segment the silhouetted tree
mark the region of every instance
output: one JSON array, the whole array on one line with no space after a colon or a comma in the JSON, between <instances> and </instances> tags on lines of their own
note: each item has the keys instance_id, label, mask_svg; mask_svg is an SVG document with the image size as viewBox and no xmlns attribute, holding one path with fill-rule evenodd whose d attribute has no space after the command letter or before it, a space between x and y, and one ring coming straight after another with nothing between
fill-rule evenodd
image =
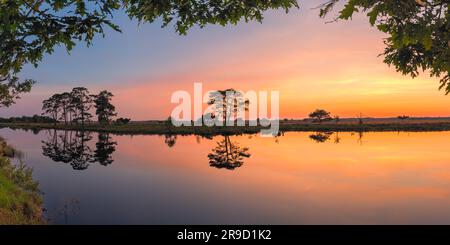
<instances>
[{"instance_id":1,"label":"silhouetted tree","mask_svg":"<svg viewBox=\"0 0 450 245\"><path fill-rule=\"evenodd\" d=\"M50 97L50 98L43 101L43 105L42 107L43 113L41 114L45 115L49 115L55 122L56 123L59 118L59 113L61 110L60 103L60 99L61 95L59 94L54 94L54 95Z\"/></svg>"},{"instance_id":2,"label":"silhouetted tree","mask_svg":"<svg viewBox=\"0 0 450 245\"><path fill-rule=\"evenodd\" d=\"M69 120L70 115L73 109L72 104L72 98L70 93L64 92L58 96L59 104L61 111L61 115L60 119L64 121L65 124L67 124Z\"/></svg>"},{"instance_id":3,"label":"silhouetted tree","mask_svg":"<svg viewBox=\"0 0 450 245\"><path fill-rule=\"evenodd\" d=\"M324 121L327 121L332 120L331 113L326 111L322 109L317 109L317 110L309 114L309 116L314 122L318 122L320 123Z\"/></svg>"},{"instance_id":4,"label":"silhouetted tree","mask_svg":"<svg viewBox=\"0 0 450 245\"><path fill-rule=\"evenodd\" d=\"M98 120L100 123L104 123L109 124L112 119L113 116L114 118L117 114L115 111L115 107L111 102L113 95L111 92L104 90L99 93L99 94L94 96L94 100L96 111L96 115L98 116Z\"/></svg>"},{"instance_id":5,"label":"silhouetted tree","mask_svg":"<svg viewBox=\"0 0 450 245\"><path fill-rule=\"evenodd\" d=\"M221 118L225 122L230 119L233 114L236 120L238 113L243 111L247 111L249 107L249 100L245 100L242 93L233 89L228 89L226 90L220 90L214 91L209 94L209 98L208 105L215 105L214 112L212 112L211 118Z\"/></svg>"},{"instance_id":6,"label":"silhouetted tree","mask_svg":"<svg viewBox=\"0 0 450 245\"><path fill-rule=\"evenodd\" d=\"M92 97L89 93L88 89L83 87L76 87L71 91L72 103L73 108L76 110L76 118L74 119L77 123L79 120L84 127L85 122L90 121L91 117L93 116L89 112L93 105L93 101Z\"/></svg>"}]
</instances>

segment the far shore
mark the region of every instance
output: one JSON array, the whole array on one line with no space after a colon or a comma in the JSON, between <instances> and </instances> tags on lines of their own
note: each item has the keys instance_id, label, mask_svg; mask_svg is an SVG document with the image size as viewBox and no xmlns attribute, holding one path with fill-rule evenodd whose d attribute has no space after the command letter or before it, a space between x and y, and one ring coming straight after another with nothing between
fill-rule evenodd
<instances>
[{"instance_id":1,"label":"far shore","mask_svg":"<svg viewBox=\"0 0 450 245\"><path fill-rule=\"evenodd\" d=\"M80 124L46 123L0 122L0 128L4 128L34 130L54 129L59 130L72 130L100 132L119 134L181 134L214 135L227 134L231 135L240 134L253 134L258 133L263 129L261 126L229 127L209 127L205 126L199 127L188 126L176 127L168 124L167 121L138 121L123 125L113 124L106 125L95 122L86 123L84 126ZM328 131L339 132L363 132L404 131L416 132L425 131L450 131L450 118L445 118L410 118L406 119L390 118L362 118L362 125L357 118L342 119L338 122L332 121L318 123L307 120L280 120L280 132L303 131L309 131L324 132Z\"/></svg>"}]
</instances>

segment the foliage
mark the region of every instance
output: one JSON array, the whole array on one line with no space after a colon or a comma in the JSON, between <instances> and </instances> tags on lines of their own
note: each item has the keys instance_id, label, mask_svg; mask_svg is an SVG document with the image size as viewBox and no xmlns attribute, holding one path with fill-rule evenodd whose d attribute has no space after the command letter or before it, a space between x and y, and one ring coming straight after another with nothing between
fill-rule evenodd
<instances>
[{"instance_id":1,"label":"foliage","mask_svg":"<svg viewBox=\"0 0 450 245\"><path fill-rule=\"evenodd\" d=\"M12 117L8 118L0 118L0 123L53 123L57 122L57 121L49 117L45 116L34 115L32 116Z\"/></svg>"},{"instance_id":2,"label":"foliage","mask_svg":"<svg viewBox=\"0 0 450 245\"><path fill-rule=\"evenodd\" d=\"M99 94L94 96L94 100L96 111L96 113L98 117L98 122L103 123L108 123L110 122L112 117L116 116L117 114L115 111L115 106L111 104L111 100L113 96L114 95L110 92L105 90L99 93Z\"/></svg>"},{"instance_id":3,"label":"foliage","mask_svg":"<svg viewBox=\"0 0 450 245\"><path fill-rule=\"evenodd\" d=\"M309 117L315 122L319 122L319 123L324 121L328 121L332 120L331 113L326 111L322 109L318 109L313 112L309 114Z\"/></svg>"},{"instance_id":4,"label":"foliage","mask_svg":"<svg viewBox=\"0 0 450 245\"><path fill-rule=\"evenodd\" d=\"M321 6L320 16L325 17L338 2L345 2L344 6L339 13L336 20L340 19L345 20L351 19L354 14L361 11L367 13L370 24L388 35L384 42L386 46L384 52L384 62L395 67L398 72L416 77L420 71L430 70L430 76L440 77L441 89L445 88L446 94L450 93L450 15L449 6L450 2L446 0L341 0L330 0Z\"/></svg>"},{"instance_id":5,"label":"foliage","mask_svg":"<svg viewBox=\"0 0 450 245\"><path fill-rule=\"evenodd\" d=\"M24 224L43 224L44 222L42 215L42 198L39 189L39 184L33 178L32 173L32 169L27 167L22 163L16 166L11 163L8 152L11 147L2 139L0 139L0 165L0 224L7 224L11 225ZM13 152L18 152L14 148Z\"/></svg>"},{"instance_id":6,"label":"foliage","mask_svg":"<svg viewBox=\"0 0 450 245\"><path fill-rule=\"evenodd\" d=\"M223 0L206 1L190 0L186 1L174 0L159 1L151 0L46 0L1 0L0 5L0 38L2 42L0 46L1 53L0 60L2 66L0 74L6 74L11 71L18 72L24 64L29 63L37 65L45 53L52 53L55 46L62 45L69 51L74 47L77 41L83 41L90 45L97 34L105 35L105 27L109 27L116 31L120 31L119 27L112 22L113 15L120 9L124 10L130 17L139 21L151 23L161 18L165 27L174 21L176 30L179 34L186 34L188 30L196 24L202 27L208 24L236 24L242 20L249 21L254 20L261 21L263 17L263 12L270 9L277 9L281 8L287 11L292 7L298 7L296 0L278 0L274 1L258 0L249 1L245 0L237 0L233 1Z\"/></svg>"},{"instance_id":7,"label":"foliage","mask_svg":"<svg viewBox=\"0 0 450 245\"><path fill-rule=\"evenodd\" d=\"M10 74L0 74L0 106L8 107L15 103L15 99L16 100L20 98L20 94L30 92L31 88L35 81L29 79L19 83L19 78L15 76L11 76Z\"/></svg>"},{"instance_id":8,"label":"foliage","mask_svg":"<svg viewBox=\"0 0 450 245\"><path fill-rule=\"evenodd\" d=\"M11 106L21 93L29 92L34 80L19 82L16 76L25 64L37 66L46 54L51 54L56 46L64 46L68 52L79 42L83 42L90 46L97 35L104 36L107 27L120 32L120 28L112 22L114 15L122 9L131 18L143 23L151 23L161 19L163 28L173 23L178 34L185 34L194 26L204 27L209 24L217 24L221 25L236 24L241 21L262 21L264 12L270 9L283 9L287 12L292 8L299 8L298 2L294 0L185 0L76 0L0 0L0 62L0 105ZM321 5L320 16L325 17L340 2L345 2L336 19L348 20L357 12L362 11L367 13L370 23L389 36L385 41L386 47L383 54L385 63L392 65L400 72L415 77L422 71L429 70L432 76L441 77L441 87L450 93L450 50L450 21L449 0L329 0Z\"/></svg>"},{"instance_id":9,"label":"foliage","mask_svg":"<svg viewBox=\"0 0 450 245\"><path fill-rule=\"evenodd\" d=\"M105 36L105 26L120 32L120 28L112 22L113 16L120 10L124 10L130 18L135 19L142 23L150 23L161 19L164 27L174 22L176 31L180 34L186 34L189 29L196 25L203 27L209 24L236 24L242 20L248 21L253 20L261 21L263 17L263 12L270 9L277 9L281 8L287 11L292 7L297 7L297 0L278 0L274 1L258 0L249 1L245 0L237 0L233 1L223 0L206 1L192 0L185 1L175 0L79 0L75 1L69 0L0 0L0 55L0 76L5 77L18 73L26 63L37 66L45 54L51 54L56 46L64 46L68 52L73 49L77 42L84 42L89 46L97 35ZM1 83L8 88L14 88L6 83ZM15 97L7 94L6 98Z\"/></svg>"},{"instance_id":10,"label":"foliage","mask_svg":"<svg viewBox=\"0 0 450 245\"><path fill-rule=\"evenodd\" d=\"M50 98L43 101L42 112L43 110L43 115L49 115L55 123L56 121L57 123L59 112L60 112L59 99L60 96L57 94L53 95Z\"/></svg>"},{"instance_id":11,"label":"foliage","mask_svg":"<svg viewBox=\"0 0 450 245\"><path fill-rule=\"evenodd\" d=\"M403 115L402 116L398 116L398 119L405 120L411 118L409 116Z\"/></svg>"},{"instance_id":12,"label":"foliage","mask_svg":"<svg viewBox=\"0 0 450 245\"><path fill-rule=\"evenodd\" d=\"M219 90L211 92L210 91L208 105L214 105L213 112L212 111L208 117L215 118L221 118L224 122L230 120L233 115L235 119L237 119L238 113L244 111L248 111L249 105L249 100L244 100L244 95L239 91L232 89L228 89L224 90Z\"/></svg>"},{"instance_id":13,"label":"foliage","mask_svg":"<svg viewBox=\"0 0 450 245\"><path fill-rule=\"evenodd\" d=\"M75 115L77 116L73 119L77 122L80 121L83 126L85 122L90 120L92 118L92 114L88 111L93 107L93 100L91 95L90 94L88 89L83 87L77 87L72 89L71 93L72 101L73 106L77 112Z\"/></svg>"},{"instance_id":14,"label":"foliage","mask_svg":"<svg viewBox=\"0 0 450 245\"><path fill-rule=\"evenodd\" d=\"M90 120L92 116L89 111L93 106L93 102L92 95L90 95L88 89L81 87L73 88L71 92L65 92L61 94L53 94L50 98L43 101L43 115L49 115L55 123L62 119L66 124L69 122L80 122L84 125L85 122Z\"/></svg>"},{"instance_id":15,"label":"foliage","mask_svg":"<svg viewBox=\"0 0 450 245\"><path fill-rule=\"evenodd\" d=\"M129 118L119 118L117 119L116 119L115 123L121 125L125 125L129 123L130 123L131 119Z\"/></svg>"}]
</instances>

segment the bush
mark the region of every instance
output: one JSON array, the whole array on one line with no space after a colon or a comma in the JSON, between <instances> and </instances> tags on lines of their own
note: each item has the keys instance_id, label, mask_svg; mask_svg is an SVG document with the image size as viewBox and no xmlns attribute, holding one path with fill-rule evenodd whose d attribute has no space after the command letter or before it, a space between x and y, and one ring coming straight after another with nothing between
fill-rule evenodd
<instances>
[{"instance_id":1,"label":"bush","mask_svg":"<svg viewBox=\"0 0 450 245\"><path fill-rule=\"evenodd\" d=\"M117 119L116 119L115 123L121 125L125 125L129 123L130 123L131 119L129 118L119 118Z\"/></svg>"},{"instance_id":2,"label":"bush","mask_svg":"<svg viewBox=\"0 0 450 245\"><path fill-rule=\"evenodd\" d=\"M0 122L3 123L56 123L57 121L49 117L45 116L34 115L32 116L13 117L7 118L0 118Z\"/></svg>"}]
</instances>

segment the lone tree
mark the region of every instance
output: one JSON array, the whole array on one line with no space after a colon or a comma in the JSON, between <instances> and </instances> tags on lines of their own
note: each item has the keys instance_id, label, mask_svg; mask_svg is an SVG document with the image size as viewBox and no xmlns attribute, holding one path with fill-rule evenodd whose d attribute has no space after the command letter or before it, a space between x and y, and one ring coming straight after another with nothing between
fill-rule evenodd
<instances>
[{"instance_id":1,"label":"lone tree","mask_svg":"<svg viewBox=\"0 0 450 245\"><path fill-rule=\"evenodd\" d=\"M94 96L94 101L95 105L94 106L96 109L96 115L98 116L98 120L100 123L109 124L113 117L117 116L117 114L115 111L115 107L111 102L113 95L111 92L104 90L99 93L99 94Z\"/></svg>"},{"instance_id":2,"label":"lone tree","mask_svg":"<svg viewBox=\"0 0 450 245\"><path fill-rule=\"evenodd\" d=\"M209 94L209 98L208 105L215 105L214 110L211 114L211 118L217 118L217 117L221 119L225 122L231 119L231 116L234 116L235 119L237 119L238 113L244 111L248 111L250 102L244 99L244 95L240 92L233 89L228 89L226 90L220 90L214 91Z\"/></svg>"},{"instance_id":3,"label":"lone tree","mask_svg":"<svg viewBox=\"0 0 450 245\"><path fill-rule=\"evenodd\" d=\"M309 116L313 121L314 122L318 122L320 123L324 121L328 121L332 120L331 113L326 111L322 109L317 109L317 110L309 114Z\"/></svg>"}]
</instances>

